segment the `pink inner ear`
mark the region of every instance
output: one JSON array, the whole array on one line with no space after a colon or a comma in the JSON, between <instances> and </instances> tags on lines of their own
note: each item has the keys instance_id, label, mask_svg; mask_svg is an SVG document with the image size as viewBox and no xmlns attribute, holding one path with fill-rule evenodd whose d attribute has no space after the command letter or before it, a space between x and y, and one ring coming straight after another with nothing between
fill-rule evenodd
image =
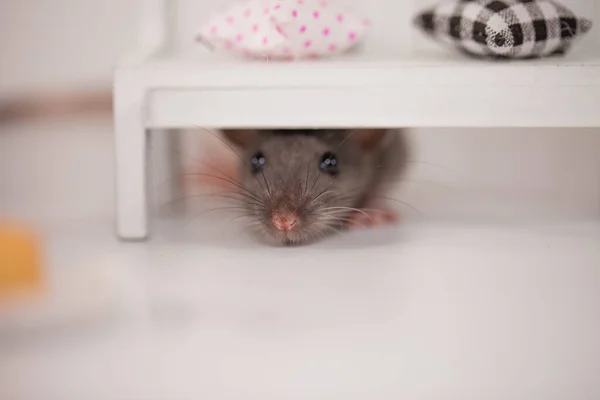
<instances>
[{"instance_id":1,"label":"pink inner ear","mask_svg":"<svg viewBox=\"0 0 600 400\"><path fill-rule=\"evenodd\" d=\"M360 148L365 151L370 151L376 148L381 142L387 133L387 129L360 129L356 131L355 136L354 136Z\"/></svg>"},{"instance_id":2,"label":"pink inner ear","mask_svg":"<svg viewBox=\"0 0 600 400\"><path fill-rule=\"evenodd\" d=\"M221 179L215 178L213 176L221 176L225 175L237 181L239 173L236 163L236 158L232 156L230 150L224 146L216 145L210 145L207 153L208 159L206 163L199 164L191 167L190 174L186 176L186 184L191 184L187 177L192 176L196 177L193 182L199 184L207 189L211 192L217 193L223 190L233 190L237 189L234 185Z\"/></svg>"}]
</instances>

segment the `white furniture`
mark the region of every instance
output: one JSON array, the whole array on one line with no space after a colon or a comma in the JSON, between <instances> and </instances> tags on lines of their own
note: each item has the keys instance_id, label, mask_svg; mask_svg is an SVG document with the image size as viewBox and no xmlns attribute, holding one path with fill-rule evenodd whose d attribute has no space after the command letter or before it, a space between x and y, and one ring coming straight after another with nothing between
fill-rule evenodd
<instances>
[{"instance_id":1,"label":"white furniture","mask_svg":"<svg viewBox=\"0 0 600 400\"><path fill-rule=\"evenodd\" d=\"M117 232L121 239L140 240L148 237L147 160L147 130L204 127L337 127L341 126L416 127L600 127L600 34L596 28L568 57L517 63L490 63L473 61L440 50L411 29L410 20L415 11L433 1L385 0L366 2L363 6L374 22L374 31L361 51L344 57L325 61L285 63L242 61L200 49L192 40L207 14L228 1L145 0L139 48L123 60L117 69L115 79L115 121L117 176ZM600 21L600 4L587 0L562 0L579 13Z\"/></svg>"}]
</instances>

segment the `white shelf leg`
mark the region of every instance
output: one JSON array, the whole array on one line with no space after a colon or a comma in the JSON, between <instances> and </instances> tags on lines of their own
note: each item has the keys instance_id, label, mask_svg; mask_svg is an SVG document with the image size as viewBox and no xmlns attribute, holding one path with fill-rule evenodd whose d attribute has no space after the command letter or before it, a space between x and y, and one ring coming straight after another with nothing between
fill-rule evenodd
<instances>
[{"instance_id":1,"label":"white shelf leg","mask_svg":"<svg viewBox=\"0 0 600 400\"><path fill-rule=\"evenodd\" d=\"M115 80L114 102L115 139L116 156L116 196L117 236L123 240L145 240L148 236L148 228L147 147L147 133L144 124L144 92L136 85L131 85L129 79L122 79L118 73Z\"/></svg>"},{"instance_id":2,"label":"white shelf leg","mask_svg":"<svg viewBox=\"0 0 600 400\"><path fill-rule=\"evenodd\" d=\"M181 132L177 129L154 129L149 136L150 150L150 174L152 177L150 203L155 204L157 214L181 209L184 204L180 201L174 201L182 196L182 180L181 159L180 136Z\"/></svg>"}]
</instances>

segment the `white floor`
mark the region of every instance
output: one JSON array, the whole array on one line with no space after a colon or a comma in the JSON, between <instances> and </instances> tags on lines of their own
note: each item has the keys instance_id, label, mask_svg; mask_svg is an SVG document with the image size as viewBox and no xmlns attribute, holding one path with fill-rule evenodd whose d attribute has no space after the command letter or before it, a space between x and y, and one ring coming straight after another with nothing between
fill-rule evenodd
<instances>
[{"instance_id":1,"label":"white floor","mask_svg":"<svg viewBox=\"0 0 600 400\"><path fill-rule=\"evenodd\" d=\"M351 234L307 247L279 249L263 247L212 215L186 227L189 218L158 218L150 243L117 243L112 234L112 140L108 122L50 122L0 128L0 216L31 222L43 236L53 291L40 309L2 310L0 329L0 399L108 399L274 399L600 399L600 222L590 219L498 224L412 221L393 229Z\"/></svg>"}]
</instances>

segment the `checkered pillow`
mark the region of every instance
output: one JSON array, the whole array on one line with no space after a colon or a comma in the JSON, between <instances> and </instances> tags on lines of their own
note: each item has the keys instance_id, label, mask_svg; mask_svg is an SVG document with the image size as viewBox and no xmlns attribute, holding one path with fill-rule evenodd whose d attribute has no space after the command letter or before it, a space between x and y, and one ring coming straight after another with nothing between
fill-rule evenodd
<instances>
[{"instance_id":1,"label":"checkered pillow","mask_svg":"<svg viewBox=\"0 0 600 400\"><path fill-rule=\"evenodd\" d=\"M480 57L505 58L533 58L566 53L575 38L589 32L593 23L586 19L577 17L567 8L551 0L453 0L441 3L434 7L419 14L414 21L419 29L438 40L452 44L468 54Z\"/></svg>"}]
</instances>

